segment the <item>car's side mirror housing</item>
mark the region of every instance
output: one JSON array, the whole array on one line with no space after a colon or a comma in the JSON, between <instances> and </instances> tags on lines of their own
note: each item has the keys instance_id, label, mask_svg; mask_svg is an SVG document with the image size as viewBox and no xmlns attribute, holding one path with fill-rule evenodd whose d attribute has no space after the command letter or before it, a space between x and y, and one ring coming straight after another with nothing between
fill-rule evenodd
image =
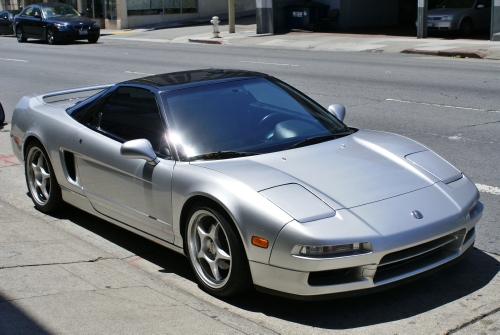
<instances>
[{"instance_id":1,"label":"car's side mirror housing","mask_svg":"<svg viewBox=\"0 0 500 335\"><path fill-rule=\"evenodd\" d=\"M122 157L134 159L144 159L150 165L154 166L158 164L159 160L156 155L154 151L150 142L146 139L136 139L123 143L120 149L120 153Z\"/></svg>"},{"instance_id":2,"label":"car's side mirror housing","mask_svg":"<svg viewBox=\"0 0 500 335\"><path fill-rule=\"evenodd\" d=\"M34 17L35 18L37 19L41 19L41 15L39 14L35 14Z\"/></svg>"},{"instance_id":3,"label":"car's side mirror housing","mask_svg":"<svg viewBox=\"0 0 500 335\"><path fill-rule=\"evenodd\" d=\"M345 108L343 105L339 104L333 104L328 107L328 111L331 113L338 119L342 122L343 122L346 113Z\"/></svg>"}]
</instances>

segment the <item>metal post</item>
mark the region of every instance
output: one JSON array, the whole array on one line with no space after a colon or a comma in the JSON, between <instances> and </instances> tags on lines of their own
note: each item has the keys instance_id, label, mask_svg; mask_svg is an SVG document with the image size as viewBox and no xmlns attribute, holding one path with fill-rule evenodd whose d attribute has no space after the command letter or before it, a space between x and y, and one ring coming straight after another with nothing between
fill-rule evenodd
<instances>
[{"instance_id":1,"label":"metal post","mask_svg":"<svg viewBox=\"0 0 500 335\"><path fill-rule=\"evenodd\" d=\"M256 33L259 34L274 33L273 14L273 0L256 0L256 17L257 29Z\"/></svg>"},{"instance_id":2,"label":"metal post","mask_svg":"<svg viewBox=\"0 0 500 335\"><path fill-rule=\"evenodd\" d=\"M235 33L235 7L234 0L228 0L228 7L229 25L229 33Z\"/></svg>"},{"instance_id":3,"label":"metal post","mask_svg":"<svg viewBox=\"0 0 500 335\"><path fill-rule=\"evenodd\" d=\"M490 40L495 41L500 41L500 0L494 0L492 4L491 22L490 39Z\"/></svg>"},{"instance_id":4,"label":"metal post","mask_svg":"<svg viewBox=\"0 0 500 335\"><path fill-rule=\"evenodd\" d=\"M427 38L427 29L428 17L427 19L428 11L428 0L418 0L418 4L417 31L417 38Z\"/></svg>"}]
</instances>

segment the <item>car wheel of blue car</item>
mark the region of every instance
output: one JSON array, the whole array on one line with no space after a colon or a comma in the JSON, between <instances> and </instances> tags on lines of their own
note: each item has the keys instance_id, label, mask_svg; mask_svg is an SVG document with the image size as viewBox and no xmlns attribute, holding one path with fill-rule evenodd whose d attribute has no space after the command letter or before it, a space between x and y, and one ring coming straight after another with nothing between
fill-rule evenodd
<instances>
[{"instance_id":1,"label":"car wheel of blue car","mask_svg":"<svg viewBox=\"0 0 500 335\"><path fill-rule=\"evenodd\" d=\"M247 258L242 244L235 230L224 216L209 203L199 203L191 209L186 233L187 246L190 262L199 282L205 290L219 297L235 295L249 288L251 284L251 277Z\"/></svg>"},{"instance_id":2,"label":"car wheel of blue car","mask_svg":"<svg viewBox=\"0 0 500 335\"><path fill-rule=\"evenodd\" d=\"M57 42L57 40L54 34L54 33L53 29L49 28L47 31L46 35L46 39L49 44L52 45L56 44Z\"/></svg>"},{"instance_id":3,"label":"car wheel of blue car","mask_svg":"<svg viewBox=\"0 0 500 335\"><path fill-rule=\"evenodd\" d=\"M29 143L26 153L27 152L25 159L25 173L27 185L32 199L36 208L45 213L54 212L58 210L62 207L63 203L60 186L59 186L47 154L40 143L36 141Z\"/></svg>"},{"instance_id":4,"label":"car wheel of blue car","mask_svg":"<svg viewBox=\"0 0 500 335\"><path fill-rule=\"evenodd\" d=\"M26 39L23 34L23 30L22 27L17 27L17 35L16 33L17 41L20 43L25 42L27 41L27 37Z\"/></svg>"}]
</instances>

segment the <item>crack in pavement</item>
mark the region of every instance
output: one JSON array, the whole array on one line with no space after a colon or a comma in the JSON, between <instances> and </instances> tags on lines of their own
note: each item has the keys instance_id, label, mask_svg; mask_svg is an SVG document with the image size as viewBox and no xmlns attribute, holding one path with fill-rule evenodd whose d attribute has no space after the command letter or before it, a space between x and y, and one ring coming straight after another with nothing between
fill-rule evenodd
<instances>
[{"instance_id":1,"label":"crack in pavement","mask_svg":"<svg viewBox=\"0 0 500 335\"><path fill-rule=\"evenodd\" d=\"M499 307L487 313L482 314L479 316L470 321L463 324L447 332L446 334L452 334L457 332L479 321L484 318L494 314L499 311L500 311L500 307Z\"/></svg>"},{"instance_id":2,"label":"crack in pavement","mask_svg":"<svg viewBox=\"0 0 500 335\"><path fill-rule=\"evenodd\" d=\"M97 262L103 260L114 259L118 259L120 258L110 257L101 257L101 256L94 259L87 260L83 261L71 262L51 263L35 264L20 265L12 266L0 266L0 270L3 269L19 268L28 267L46 266L53 265L62 265L73 264L88 263Z\"/></svg>"}]
</instances>

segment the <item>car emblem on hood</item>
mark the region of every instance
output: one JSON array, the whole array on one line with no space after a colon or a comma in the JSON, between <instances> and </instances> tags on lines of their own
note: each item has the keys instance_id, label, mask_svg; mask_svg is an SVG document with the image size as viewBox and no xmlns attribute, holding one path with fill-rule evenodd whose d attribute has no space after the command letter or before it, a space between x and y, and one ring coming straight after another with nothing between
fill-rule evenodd
<instances>
[{"instance_id":1,"label":"car emblem on hood","mask_svg":"<svg viewBox=\"0 0 500 335\"><path fill-rule=\"evenodd\" d=\"M422 219L423 217L422 213L416 210L411 213L412 214L414 218L418 219Z\"/></svg>"}]
</instances>

